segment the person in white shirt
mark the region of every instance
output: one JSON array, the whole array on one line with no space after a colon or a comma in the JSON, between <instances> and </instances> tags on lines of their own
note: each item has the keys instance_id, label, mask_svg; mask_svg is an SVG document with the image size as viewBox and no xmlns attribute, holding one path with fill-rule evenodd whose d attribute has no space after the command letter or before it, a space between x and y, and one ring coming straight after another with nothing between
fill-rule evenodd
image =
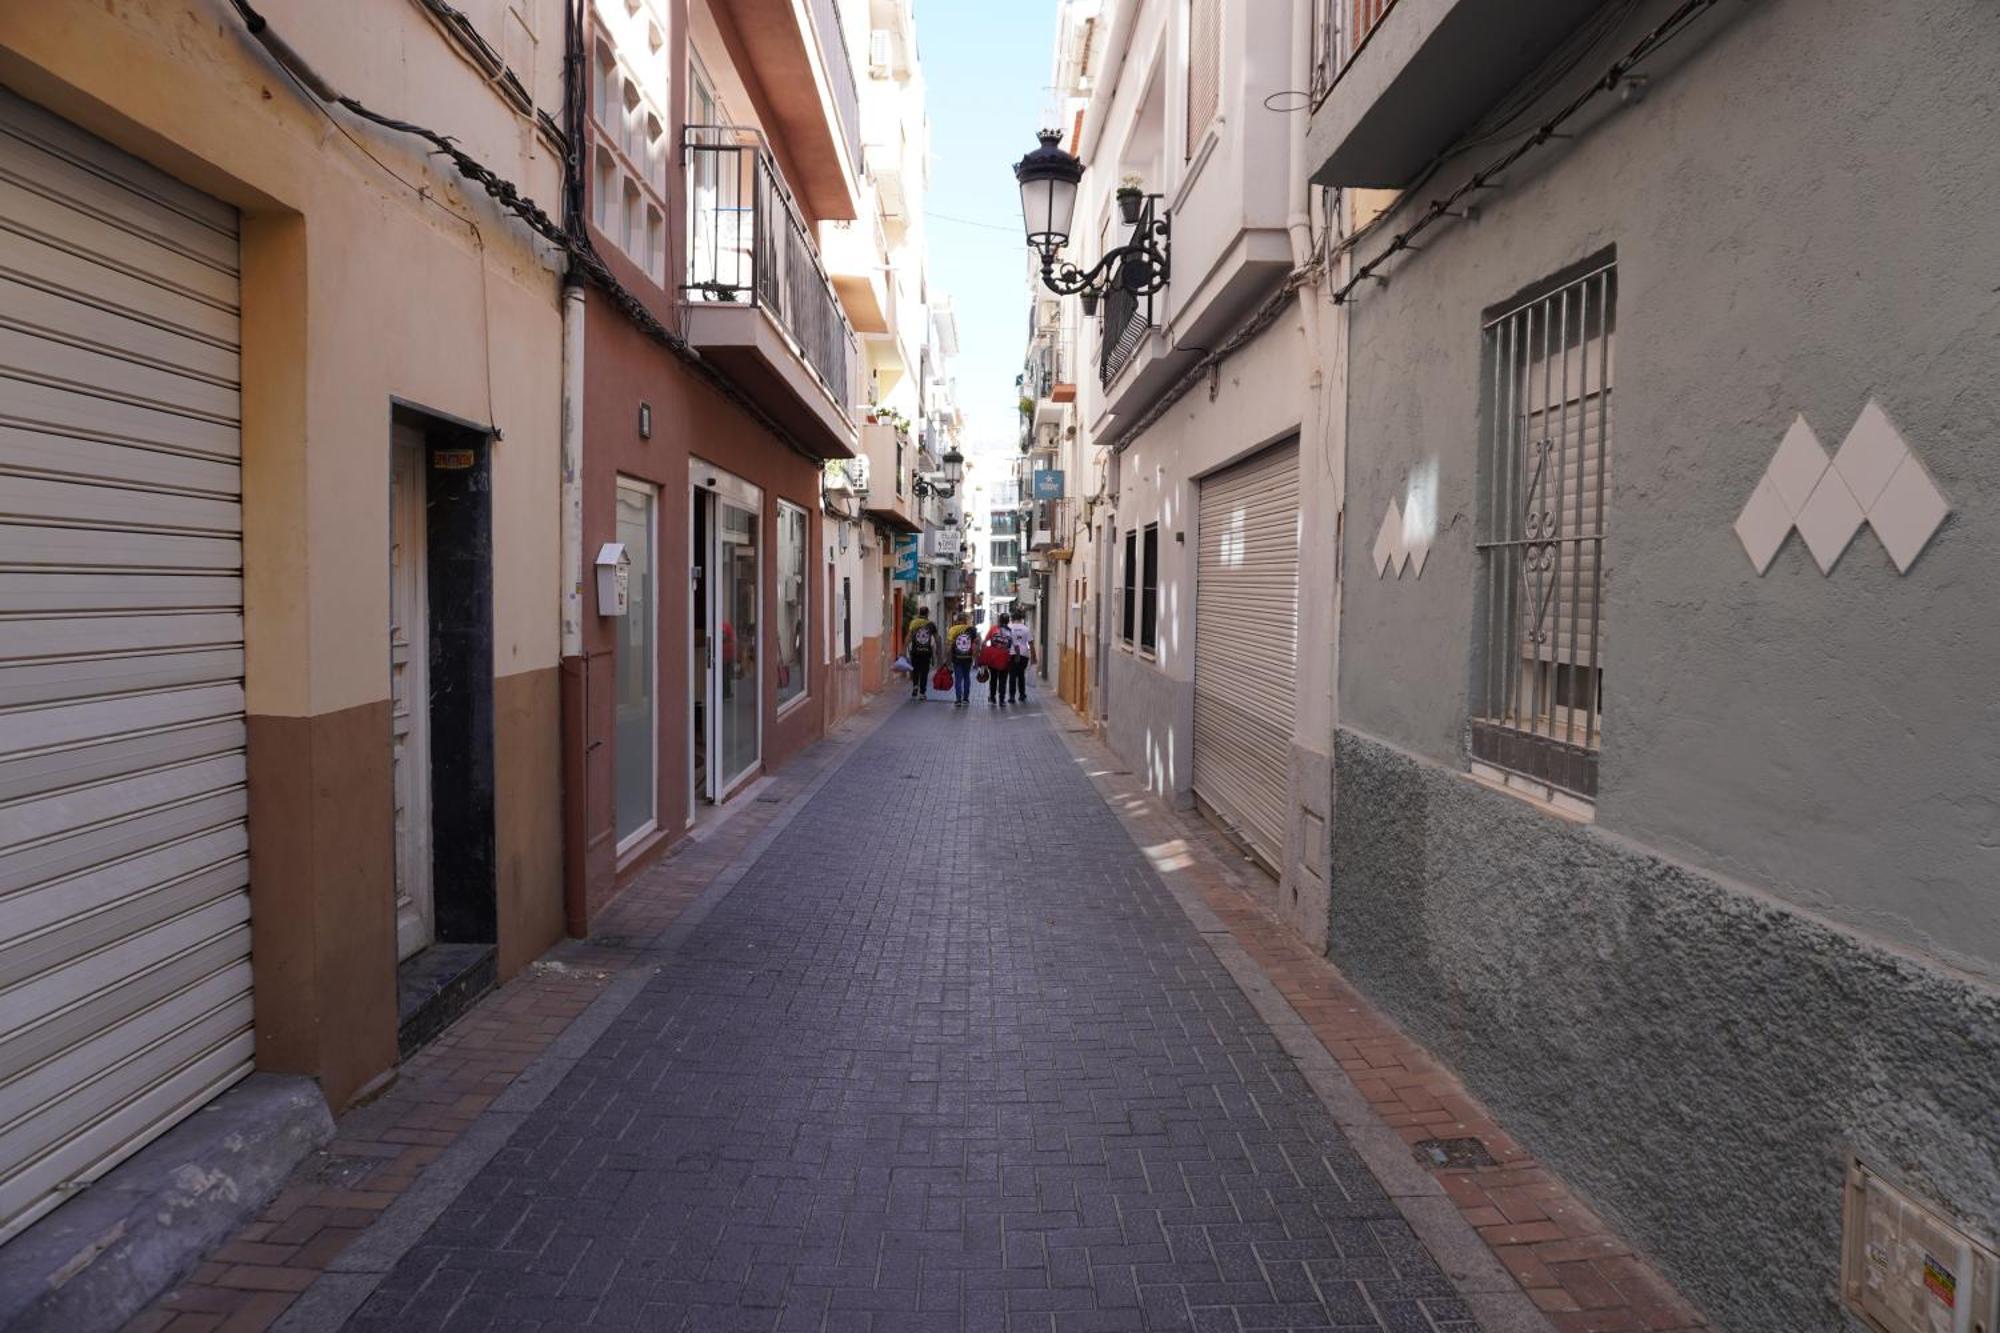
<instances>
[{"instance_id":1,"label":"person in white shirt","mask_svg":"<svg viewBox=\"0 0 2000 1333\"><path fill-rule=\"evenodd\" d=\"M1034 661L1036 650L1033 632L1027 622L1025 614L1016 612L1008 626L1011 652L1009 665L1006 697L1015 702L1026 702L1026 677L1029 666Z\"/></svg>"}]
</instances>

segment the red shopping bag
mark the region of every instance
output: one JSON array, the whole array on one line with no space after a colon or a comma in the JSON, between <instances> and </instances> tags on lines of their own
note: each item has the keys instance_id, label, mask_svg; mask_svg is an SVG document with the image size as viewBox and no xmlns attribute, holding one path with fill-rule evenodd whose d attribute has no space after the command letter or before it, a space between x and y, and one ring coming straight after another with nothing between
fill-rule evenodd
<instances>
[{"instance_id":1,"label":"red shopping bag","mask_svg":"<svg viewBox=\"0 0 2000 1333\"><path fill-rule=\"evenodd\" d=\"M1003 644L996 642L989 642L982 650L977 660L978 665L994 671L1004 671L1008 668L1010 655L1009 649Z\"/></svg>"},{"instance_id":2,"label":"red shopping bag","mask_svg":"<svg viewBox=\"0 0 2000 1333\"><path fill-rule=\"evenodd\" d=\"M931 685L933 689L942 691L953 688L954 682L953 670L948 666L940 666L933 674Z\"/></svg>"}]
</instances>

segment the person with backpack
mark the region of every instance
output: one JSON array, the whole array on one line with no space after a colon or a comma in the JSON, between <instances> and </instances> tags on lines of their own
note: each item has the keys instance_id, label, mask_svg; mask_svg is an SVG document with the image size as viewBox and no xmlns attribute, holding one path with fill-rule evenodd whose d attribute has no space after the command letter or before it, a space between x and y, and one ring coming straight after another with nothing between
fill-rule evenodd
<instances>
[{"instance_id":1,"label":"person with backpack","mask_svg":"<svg viewBox=\"0 0 2000 1333\"><path fill-rule=\"evenodd\" d=\"M1009 670L1011 652L1010 617L1003 612L988 633L977 663L985 672L989 688L989 706L1006 706Z\"/></svg>"},{"instance_id":2,"label":"person with backpack","mask_svg":"<svg viewBox=\"0 0 2000 1333\"><path fill-rule=\"evenodd\" d=\"M972 675L978 650L978 635L968 616L962 611L947 631L945 639L949 661L953 674L955 707L966 707L969 702L972 684Z\"/></svg>"},{"instance_id":3,"label":"person with backpack","mask_svg":"<svg viewBox=\"0 0 2000 1333\"><path fill-rule=\"evenodd\" d=\"M1028 668L1035 661L1036 649L1034 637L1025 614L1017 613L1012 618L1009 626L1010 646L1010 659L1008 667L1008 694L1012 701L1018 703L1026 703L1026 679Z\"/></svg>"},{"instance_id":4,"label":"person with backpack","mask_svg":"<svg viewBox=\"0 0 2000 1333\"><path fill-rule=\"evenodd\" d=\"M928 616L927 608L920 606L908 625L906 639L913 697L921 701L927 701L932 664L938 648L938 629Z\"/></svg>"}]
</instances>

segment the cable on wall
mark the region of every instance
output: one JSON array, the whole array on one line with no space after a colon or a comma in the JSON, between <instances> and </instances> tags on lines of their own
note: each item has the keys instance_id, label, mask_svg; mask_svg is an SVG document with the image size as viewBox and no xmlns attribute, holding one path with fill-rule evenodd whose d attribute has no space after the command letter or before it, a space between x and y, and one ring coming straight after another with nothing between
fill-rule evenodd
<instances>
[{"instance_id":1,"label":"cable on wall","mask_svg":"<svg viewBox=\"0 0 2000 1333\"><path fill-rule=\"evenodd\" d=\"M1392 237L1382 253L1353 271L1347 280L1328 294L1331 305L1350 304L1364 283L1389 281L1378 272L1398 255L1416 253L1415 240L1443 220L1466 215L1453 207L1480 191L1501 186L1496 178L1557 136L1563 125L1603 94L1616 91L1637 65L1670 43L1719 0L1686 0L1612 64L1605 72L1514 146L1472 173L1460 185L1441 197L1434 198L1410 225ZM1383 228L1399 208L1393 206L1365 226L1345 236L1312 263L1292 271L1264 301L1228 338L1182 373L1156 403L1107 446L1118 451L1161 418L1205 376L1214 373L1225 358L1263 332L1281 316L1300 286L1321 281L1334 261ZM1442 156L1425 169L1405 198L1429 179L1443 162Z\"/></svg>"},{"instance_id":2,"label":"cable on wall","mask_svg":"<svg viewBox=\"0 0 2000 1333\"><path fill-rule=\"evenodd\" d=\"M708 384L797 454L820 466L823 457L800 442L795 435L676 332L666 327L637 296L624 286L596 252L581 222L580 195L566 188L568 224L559 223L518 187L458 147L451 137L424 126L376 112L353 97L340 94L245 0L231 0L246 29L286 72L319 101L336 105L377 126L424 140L451 163L461 177L480 186L490 198L565 255L572 271L595 286L640 330L696 371ZM579 137L571 132L564 159L566 178L581 179ZM399 176L364 148L368 156L398 181L429 199L429 192Z\"/></svg>"}]
</instances>

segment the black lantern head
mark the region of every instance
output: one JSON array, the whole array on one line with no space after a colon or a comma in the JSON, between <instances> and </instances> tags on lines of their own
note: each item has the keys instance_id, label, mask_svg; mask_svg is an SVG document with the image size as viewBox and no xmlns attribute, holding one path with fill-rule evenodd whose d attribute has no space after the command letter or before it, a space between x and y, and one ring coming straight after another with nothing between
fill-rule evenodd
<instances>
[{"instance_id":1,"label":"black lantern head","mask_svg":"<svg viewBox=\"0 0 2000 1333\"><path fill-rule=\"evenodd\" d=\"M1027 242L1049 260L1068 243L1077 190L1084 169L1080 160L1061 149L1062 134L1059 130L1044 130L1039 133L1040 146L1017 163L1014 169L1020 191Z\"/></svg>"},{"instance_id":2,"label":"black lantern head","mask_svg":"<svg viewBox=\"0 0 2000 1333\"><path fill-rule=\"evenodd\" d=\"M954 486L962 480L964 457L955 446L942 456L943 473L946 483Z\"/></svg>"}]
</instances>

